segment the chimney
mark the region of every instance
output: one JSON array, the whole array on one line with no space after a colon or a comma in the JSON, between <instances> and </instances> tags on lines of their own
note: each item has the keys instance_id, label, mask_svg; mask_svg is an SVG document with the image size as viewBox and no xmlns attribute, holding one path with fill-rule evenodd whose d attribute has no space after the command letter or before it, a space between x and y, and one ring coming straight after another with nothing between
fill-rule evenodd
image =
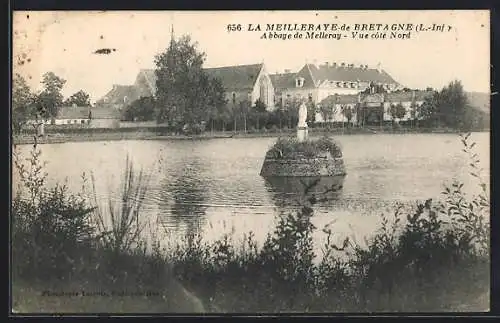
<instances>
[{"instance_id":1,"label":"chimney","mask_svg":"<svg viewBox=\"0 0 500 323\"><path fill-rule=\"evenodd\" d=\"M380 74L382 71L381 64L380 61L377 65L377 69Z\"/></svg>"}]
</instances>

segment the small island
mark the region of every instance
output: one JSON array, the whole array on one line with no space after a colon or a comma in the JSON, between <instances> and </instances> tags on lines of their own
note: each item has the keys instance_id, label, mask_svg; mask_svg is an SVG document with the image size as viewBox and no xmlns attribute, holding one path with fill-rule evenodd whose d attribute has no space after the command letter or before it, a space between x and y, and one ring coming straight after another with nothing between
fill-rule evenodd
<instances>
[{"instance_id":1,"label":"small island","mask_svg":"<svg viewBox=\"0 0 500 323\"><path fill-rule=\"evenodd\" d=\"M299 121L297 129L297 136L289 138L279 138L276 142L267 152L261 170L260 175L272 184L281 186L294 185L300 183L307 185L313 182L317 183L318 188L341 189L346 175L346 171L343 159L341 148L337 142L331 138L325 136L317 139L308 139L308 127L306 122L307 116L307 108L303 102L299 110Z\"/></svg>"}]
</instances>

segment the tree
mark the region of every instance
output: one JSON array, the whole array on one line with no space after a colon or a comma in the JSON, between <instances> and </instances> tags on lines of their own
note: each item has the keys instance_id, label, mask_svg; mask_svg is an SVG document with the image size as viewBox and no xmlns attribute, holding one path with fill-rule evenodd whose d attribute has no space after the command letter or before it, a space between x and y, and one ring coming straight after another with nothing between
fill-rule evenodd
<instances>
[{"instance_id":1,"label":"tree","mask_svg":"<svg viewBox=\"0 0 500 323\"><path fill-rule=\"evenodd\" d=\"M210 118L212 121L212 131L213 129L215 120L223 120L223 129L224 131L226 121L228 117L227 104L228 102L225 96L225 91L223 87L222 83L219 78L215 78L210 80L209 89L209 102L208 102L210 113Z\"/></svg>"},{"instance_id":2,"label":"tree","mask_svg":"<svg viewBox=\"0 0 500 323\"><path fill-rule=\"evenodd\" d=\"M285 111L288 122L288 128L291 128L290 129L295 127L298 121L298 110L301 103L300 99L296 97L288 97L285 101Z\"/></svg>"},{"instance_id":3,"label":"tree","mask_svg":"<svg viewBox=\"0 0 500 323\"><path fill-rule=\"evenodd\" d=\"M333 104L324 104L320 105L320 112L325 124L327 124L329 125L332 119L336 112L337 108L336 104L332 103Z\"/></svg>"},{"instance_id":4,"label":"tree","mask_svg":"<svg viewBox=\"0 0 500 323\"><path fill-rule=\"evenodd\" d=\"M64 105L70 106L74 105L79 106L91 106L89 93L88 95L84 90L80 90L72 95L67 99L64 101Z\"/></svg>"},{"instance_id":5,"label":"tree","mask_svg":"<svg viewBox=\"0 0 500 323\"><path fill-rule=\"evenodd\" d=\"M312 98L308 98L307 102L306 100L307 112L308 110L307 118L306 122L307 120L308 125L312 125L316 120L316 106Z\"/></svg>"},{"instance_id":6,"label":"tree","mask_svg":"<svg viewBox=\"0 0 500 323\"><path fill-rule=\"evenodd\" d=\"M402 104L400 103L396 104L391 104L390 109L390 113L394 126L394 122L397 118L399 120L403 118L406 114L406 110Z\"/></svg>"},{"instance_id":7,"label":"tree","mask_svg":"<svg viewBox=\"0 0 500 323\"><path fill-rule=\"evenodd\" d=\"M160 54L155 57L156 70L155 71L157 79L156 84L156 99L157 103L156 117L159 122L168 121L176 124L181 123L189 126L197 126L208 120L211 114L209 107L225 95L221 86L216 86L203 69L203 65L205 58L205 53L198 51L196 43L192 43L190 36L183 36L178 40L172 39L169 46L166 51Z\"/></svg>"},{"instance_id":8,"label":"tree","mask_svg":"<svg viewBox=\"0 0 500 323\"><path fill-rule=\"evenodd\" d=\"M12 127L14 133L19 133L28 120L35 115L34 106L34 96L26 82L26 81L21 75L16 73L13 78L12 89Z\"/></svg>"},{"instance_id":9,"label":"tree","mask_svg":"<svg viewBox=\"0 0 500 323\"><path fill-rule=\"evenodd\" d=\"M66 82L67 81L59 77L52 72L48 72L43 75L42 83L44 87L42 91L36 97L36 105L38 110L43 118L47 119L56 117L59 111L59 109L63 104L63 96L61 92Z\"/></svg>"},{"instance_id":10,"label":"tree","mask_svg":"<svg viewBox=\"0 0 500 323\"><path fill-rule=\"evenodd\" d=\"M155 120L155 101L153 97L141 97L128 105L124 109L122 118L127 121L151 121Z\"/></svg>"},{"instance_id":11,"label":"tree","mask_svg":"<svg viewBox=\"0 0 500 323\"><path fill-rule=\"evenodd\" d=\"M413 100L412 100L410 108L410 117L412 128L415 124L418 128L419 107L420 108L418 104Z\"/></svg>"},{"instance_id":12,"label":"tree","mask_svg":"<svg viewBox=\"0 0 500 323\"><path fill-rule=\"evenodd\" d=\"M253 120L254 118L256 122L256 128L260 130L260 120L262 116L266 113L267 109L267 107L263 101L259 99L257 99L255 103L250 110L251 115Z\"/></svg>"},{"instance_id":13,"label":"tree","mask_svg":"<svg viewBox=\"0 0 500 323\"><path fill-rule=\"evenodd\" d=\"M354 114L354 109L350 106L342 106L341 111L341 112L343 115L347 120L348 128L350 124Z\"/></svg>"},{"instance_id":14,"label":"tree","mask_svg":"<svg viewBox=\"0 0 500 323\"><path fill-rule=\"evenodd\" d=\"M460 81L455 80L442 89L437 96L437 110L446 126L457 129L463 128L468 107L468 101L467 96Z\"/></svg>"},{"instance_id":15,"label":"tree","mask_svg":"<svg viewBox=\"0 0 500 323\"><path fill-rule=\"evenodd\" d=\"M243 117L244 123L244 130L246 133L247 129L247 119L249 112L251 112L250 107L251 109L251 102L248 100L243 100L239 102L239 109L240 115L244 116Z\"/></svg>"},{"instance_id":16,"label":"tree","mask_svg":"<svg viewBox=\"0 0 500 323\"><path fill-rule=\"evenodd\" d=\"M433 95L425 98L423 105L420 108L420 112L421 118L437 127L445 126L457 129L461 129L466 127L467 123L469 104L466 94L460 81L456 80L443 87L439 92L434 91Z\"/></svg>"},{"instance_id":17,"label":"tree","mask_svg":"<svg viewBox=\"0 0 500 323\"><path fill-rule=\"evenodd\" d=\"M362 104L358 102L355 107L355 112L357 116L357 123L359 127L364 128L365 124L366 116L366 107L362 106ZM383 120L383 115L382 118Z\"/></svg>"},{"instance_id":18,"label":"tree","mask_svg":"<svg viewBox=\"0 0 500 323\"><path fill-rule=\"evenodd\" d=\"M437 109L436 104L438 94L439 93L435 92L433 94L424 98L424 102L422 104L419 108L419 118L425 123L429 125L434 124L438 121L438 117L436 109Z\"/></svg>"}]
</instances>

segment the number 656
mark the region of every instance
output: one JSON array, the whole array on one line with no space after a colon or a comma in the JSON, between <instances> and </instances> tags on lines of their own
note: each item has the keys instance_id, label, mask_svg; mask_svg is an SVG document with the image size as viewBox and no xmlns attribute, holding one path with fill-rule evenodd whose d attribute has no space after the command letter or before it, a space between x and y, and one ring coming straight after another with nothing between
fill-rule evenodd
<instances>
[{"instance_id":1,"label":"number 656","mask_svg":"<svg viewBox=\"0 0 500 323\"><path fill-rule=\"evenodd\" d=\"M231 24L227 25L227 30L230 31L241 31L241 24Z\"/></svg>"}]
</instances>

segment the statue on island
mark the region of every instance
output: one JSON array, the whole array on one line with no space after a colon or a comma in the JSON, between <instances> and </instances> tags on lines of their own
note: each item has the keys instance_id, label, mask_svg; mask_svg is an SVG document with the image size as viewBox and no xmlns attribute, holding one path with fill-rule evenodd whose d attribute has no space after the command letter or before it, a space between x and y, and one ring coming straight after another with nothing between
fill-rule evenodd
<instances>
[{"instance_id":1,"label":"statue on island","mask_svg":"<svg viewBox=\"0 0 500 323\"><path fill-rule=\"evenodd\" d=\"M303 101L299 108L298 115L297 136L298 141L301 142L307 140L308 136L307 114L308 113L306 104Z\"/></svg>"},{"instance_id":2,"label":"statue on island","mask_svg":"<svg viewBox=\"0 0 500 323\"><path fill-rule=\"evenodd\" d=\"M298 125L296 125L300 128L304 128L307 127L307 121L306 123L307 117L307 107L305 103L303 101L299 108L298 115Z\"/></svg>"},{"instance_id":3,"label":"statue on island","mask_svg":"<svg viewBox=\"0 0 500 323\"><path fill-rule=\"evenodd\" d=\"M307 102L302 101L298 108L298 116L297 133L296 138L287 137L278 139L272 147L267 151L261 170L260 175L265 178L272 188L284 192L294 192L303 194L306 187L313 192L315 191L324 194L328 192L334 193L342 189L346 171L342 156L341 148L334 139L325 136L325 137L314 139L308 139L308 126L307 122L308 108Z\"/></svg>"}]
</instances>

